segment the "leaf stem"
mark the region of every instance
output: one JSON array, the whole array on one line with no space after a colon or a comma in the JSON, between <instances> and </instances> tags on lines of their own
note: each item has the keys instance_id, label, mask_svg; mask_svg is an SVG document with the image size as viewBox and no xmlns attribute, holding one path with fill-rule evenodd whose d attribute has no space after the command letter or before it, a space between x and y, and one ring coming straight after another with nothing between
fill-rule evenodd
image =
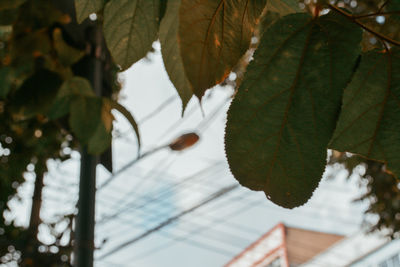
<instances>
[{"instance_id":1,"label":"leaf stem","mask_svg":"<svg viewBox=\"0 0 400 267\"><path fill-rule=\"evenodd\" d=\"M385 16L395 14L400 14L400 10L396 11L384 12L378 12L362 15L355 15L357 16L352 15L352 17L358 19L371 17L378 16Z\"/></svg>"},{"instance_id":2,"label":"leaf stem","mask_svg":"<svg viewBox=\"0 0 400 267\"><path fill-rule=\"evenodd\" d=\"M328 4L328 7L332 10L336 12L350 20L354 23L358 25L365 30L371 33L381 39L391 44L396 46L400 46L400 42L392 39L378 32L377 32L366 25L358 21L358 18L350 14L335 6L331 4Z\"/></svg>"}]
</instances>

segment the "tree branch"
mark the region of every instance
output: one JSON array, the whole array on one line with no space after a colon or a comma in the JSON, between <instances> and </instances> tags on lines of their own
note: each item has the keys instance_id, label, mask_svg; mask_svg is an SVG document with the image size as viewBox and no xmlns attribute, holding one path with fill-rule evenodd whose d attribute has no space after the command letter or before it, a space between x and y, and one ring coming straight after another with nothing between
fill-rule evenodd
<instances>
[{"instance_id":1,"label":"tree branch","mask_svg":"<svg viewBox=\"0 0 400 267\"><path fill-rule=\"evenodd\" d=\"M363 28L365 30L371 33L381 39L391 44L396 46L400 46L400 42L392 39L378 32L377 32L366 25L358 21L358 18L350 14L335 6L331 4L328 4L328 7L332 10L338 13L343 16L344 16L351 21L356 24Z\"/></svg>"}]
</instances>

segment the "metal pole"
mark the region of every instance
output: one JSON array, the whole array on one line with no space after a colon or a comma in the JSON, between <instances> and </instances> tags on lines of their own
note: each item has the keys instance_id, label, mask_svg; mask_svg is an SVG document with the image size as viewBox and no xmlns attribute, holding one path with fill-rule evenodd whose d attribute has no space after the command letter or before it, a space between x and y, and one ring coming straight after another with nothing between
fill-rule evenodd
<instances>
[{"instance_id":1,"label":"metal pole","mask_svg":"<svg viewBox=\"0 0 400 267\"><path fill-rule=\"evenodd\" d=\"M88 154L85 147L81 152L81 158L80 181L79 190L78 213L76 220L76 225L74 251L74 266L79 267L93 267L94 236L95 216L95 199L96 173L97 157Z\"/></svg>"},{"instance_id":2,"label":"metal pole","mask_svg":"<svg viewBox=\"0 0 400 267\"><path fill-rule=\"evenodd\" d=\"M85 147L83 147L81 153L80 187L79 192L78 209L78 213L76 221L76 231L74 249L74 267L93 267L94 240L95 218L95 205L96 183L96 167L99 160L98 156L89 155ZM89 74L87 78L89 79L94 90L97 96L102 96L103 66L103 60L102 62L104 47L103 38L101 30L96 24L88 29L88 40L91 47L91 51L88 69Z\"/></svg>"}]
</instances>

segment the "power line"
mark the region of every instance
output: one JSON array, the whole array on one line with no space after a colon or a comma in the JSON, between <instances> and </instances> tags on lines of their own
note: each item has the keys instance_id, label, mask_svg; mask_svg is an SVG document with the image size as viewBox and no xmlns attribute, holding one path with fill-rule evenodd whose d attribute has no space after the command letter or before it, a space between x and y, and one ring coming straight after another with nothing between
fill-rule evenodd
<instances>
[{"instance_id":1,"label":"power line","mask_svg":"<svg viewBox=\"0 0 400 267\"><path fill-rule=\"evenodd\" d=\"M169 241L161 245L148 250L146 253L142 253L131 259L135 261L146 257L150 255L153 255L154 253L166 248L169 248L171 243L177 242L181 242L183 241L188 242L188 239L193 236L193 234L202 232L208 228L213 225L210 224L202 229L202 230L198 231L198 229L178 238L172 239ZM235 215L243 212L249 209L253 208L256 201L252 201L254 202L248 202L248 204L243 207L240 211L235 211ZM230 217L228 216L224 216L225 219L218 219L219 223L224 222ZM237 253L232 253L229 255L230 257ZM261 234L257 233L257 237Z\"/></svg>"},{"instance_id":2,"label":"power line","mask_svg":"<svg viewBox=\"0 0 400 267\"><path fill-rule=\"evenodd\" d=\"M200 131L205 131L211 124L211 123L216 117L220 111L224 109L222 107L226 105L232 98L231 94L230 96L225 98L217 105L210 114L209 116L201 121L197 127L199 130Z\"/></svg>"},{"instance_id":3,"label":"power line","mask_svg":"<svg viewBox=\"0 0 400 267\"><path fill-rule=\"evenodd\" d=\"M212 212L217 212L218 210L222 208L226 209L226 208L235 204L235 202L234 201L230 201L227 205L222 205L222 204L217 207L212 209ZM254 196L250 194L244 195L245 194L240 194L240 197L238 197L235 199L234 200L238 199L240 202L241 203L245 202L243 200L247 198ZM149 223L153 222L152 218L155 217L154 219L160 218L158 214L148 219ZM134 219L125 222L130 226L136 226L132 224L133 223L131 222L135 220ZM116 220L120 220L121 221L120 217L116 217ZM126 213L122 213L120 214L127 215L127 213ZM121 231L119 232L124 233L126 232L121 230ZM254 206L253 202L252 204L251 202L251 206ZM157 208L157 211L161 209L159 208ZM227 216L222 216L225 218L227 218ZM227 199L230 200L231 200L231 198ZM259 202L259 200L256 201ZM234 211L235 213L237 212L235 211ZM201 217L204 218L204 216Z\"/></svg>"},{"instance_id":4,"label":"power line","mask_svg":"<svg viewBox=\"0 0 400 267\"><path fill-rule=\"evenodd\" d=\"M217 220L203 224L198 222L190 221L182 218L179 220L183 220L183 224L173 230L183 231L186 234L192 236L192 234L197 234L204 231L206 229L210 231L212 236L211 240L215 241L216 240L223 240L223 243L227 241L222 239L226 238L231 239L241 240L240 244L244 242L248 243L251 241L242 236L238 236L237 231L233 232L230 232L223 230L214 229L213 227L217 225ZM129 219L119 218L119 220L129 225L131 225L132 220ZM226 222L227 218L218 220L219 223ZM147 221L143 221L140 225L147 225ZM158 211L154 208L149 211ZM141 210L143 214L147 212ZM202 235L203 239L206 236ZM184 230L188 228L190 230Z\"/></svg>"},{"instance_id":5,"label":"power line","mask_svg":"<svg viewBox=\"0 0 400 267\"><path fill-rule=\"evenodd\" d=\"M143 179L146 180L157 179L158 182L160 177L163 173L165 173L173 162L174 158L171 163L166 160L172 157L165 157L159 161L155 165L159 167L146 172L146 174L130 174L130 176L134 176L136 181L126 192L121 192L121 186L113 185L115 186L109 185L106 190L99 192L99 193L108 198L111 198L115 202L111 204L102 198L98 199L103 202L106 206L113 206L117 205L117 202L119 206L122 200L126 202L126 197L133 196L134 191L137 191L137 185L141 183ZM115 197L115 195L120 195L123 194L123 197Z\"/></svg>"},{"instance_id":6,"label":"power line","mask_svg":"<svg viewBox=\"0 0 400 267\"><path fill-rule=\"evenodd\" d=\"M173 184L168 188L158 194L158 196L154 197L147 197L147 201L144 203L140 204L136 204L137 200L137 199L133 201L128 203L123 207L119 209L113 213L102 218L98 223L101 224L110 219L114 218L123 212L125 212L129 210L136 210L142 208L147 205L155 202L159 201L168 194L175 188L194 180L194 179L199 178L199 176L209 172L217 167L222 163L218 162L213 165L209 166L208 166L201 170L195 173L188 176L179 182L177 182Z\"/></svg>"},{"instance_id":7,"label":"power line","mask_svg":"<svg viewBox=\"0 0 400 267\"><path fill-rule=\"evenodd\" d=\"M186 240L186 242L185 243L194 245L194 246L202 248L207 250L212 251L216 253L222 254L229 257L234 253L224 249L223 249L219 246L213 246L208 243L206 244L203 243L192 239L193 240ZM162 230L161 234L170 238L175 241L178 240L182 237L175 237L169 233L163 232Z\"/></svg>"},{"instance_id":8,"label":"power line","mask_svg":"<svg viewBox=\"0 0 400 267\"><path fill-rule=\"evenodd\" d=\"M104 182L97 188L98 192L106 186L120 174L135 164L140 160L168 146L168 144L166 145L162 145L156 148L145 153L129 162L125 165L119 170L114 173ZM199 131L204 131L207 127L215 118L218 113L222 108L231 98L230 96L222 101L222 103L215 108L211 114L211 115L199 123L199 125L195 128L199 128ZM171 131L172 126L175 128L177 123L180 124L191 114L186 114L188 115L181 119L176 123L174 124L166 130L163 136L164 136Z\"/></svg>"},{"instance_id":9,"label":"power line","mask_svg":"<svg viewBox=\"0 0 400 267\"><path fill-rule=\"evenodd\" d=\"M138 125L142 125L143 124L150 119L155 116L159 113L170 104L179 98L176 97L176 95L174 95L170 97L163 102L151 112L142 118L138 123Z\"/></svg>"},{"instance_id":10,"label":"power line","mask_svg":"<svg viewBox=\"0 0 400 267\"><path fill-rule=\"evenodd\" d=\"M109 210L108 215L103 215L99 222L103 220L104 217L110 217L109 214L112 213L116 213L116 211L122 210L128 208L132 205L138 205L137 201L138 202L142 203L144 196L139 193L140 188L151 181L153 183L149 185L154 188L153 184L159 185L161 180L162 174L154 172L155 171L150 171L144 176L137 180L137 182L131 186L129 190L123 194L120 193L118 194L123 196L111 204L107 203L107 206L110 207ZM157 166L161 166L163 162L164 164L163 168L165 172L174 162L176 158L172 158L172 161L166 161L162 162L162 159Z\"/></svg>"},{"instance_id":11,"label":"power line","mask_svg":"<svg viewBox=\"0 0 400 267\"><path fill-rule=\"evenodd\" d=\"M164 145L148 151L144 153L138 157L132 160L126 164L117 171L110 175L108 179L99 186L98 185L97 191L100 191L119 175L144 158L148 157L150 155L163 149L167 147L167 145Z\"/></svg>"},{"instance_id":12,"label":"power line","mask_svg":"<svg viewBox=\"0 0 400 267\"><path fill-rule=\"evenodd\" d=\"M190 208L183 211L179 214L169 218L163 222L156 226L150 229L134 238L123 243L117 246L99 257L98 259L102 259L107 257L112 254L142 239L155 232L176 221L183 216L194 211L195 210L205 205L234 190L238 188L238 183L221 189L209 197L205 200L197 204Z\"/></svg>"}]
</instances>

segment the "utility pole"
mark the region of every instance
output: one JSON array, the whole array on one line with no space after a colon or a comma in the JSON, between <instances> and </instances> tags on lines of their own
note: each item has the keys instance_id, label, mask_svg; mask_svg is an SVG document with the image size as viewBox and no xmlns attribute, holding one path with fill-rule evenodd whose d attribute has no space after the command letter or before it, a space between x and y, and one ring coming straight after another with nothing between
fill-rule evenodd
<instances>
[{"instance_id":1,"label":"utility pole","mask_svg":"<svg viewBox=\"0 0 400 267\"><path fill-rule=\"evenodd\" d=\"M78 209L78 214L76 220L76 225L74 251L74 267L93 267L94 244L95 214L96 177L96 167L99 162L99 157L88 154L86 147L81 148L81 160L80 179ZM86 30L90 53L87 62L88 78L97 96L102 96L103 90L103 63L105 47L101 28L95 23Z\"/></svg>"},{"instance_id":2,"label":"utility pole","mask_svg":"<svg viewBox=\"0 0 400 267\"><path fill-rule=\"evenodd\" d=\"M96 173L97 157L88 154L84 147L81 152L80 184L79 187L78 214L76 218L76 225L74 245L74 267L93 267L94 238L95 216L95 196L96 192L95 188L96 182Z\"/></svg>"},{"instance_id":3,"label":"utility pole","mask_svg":"<svg viewBox=\"0 0 400 267\"><path fill-rule=\"evenodd\" d=\"M96 95L101 96L107 94L105 88L103 88L104 65L108 58L105 48L105 44L101 29L97 21L85 20L82 24L77 24L74 5L74 0L54 0L53 3L63 12L67 14L71 17L71 24L63 25L63 29L67 35L71 38L72 42L81 49L85 49L86 54L73 68L74 74L88 79ZM78 212L75 220L73 266L76 267L93 267L94 242L95 214L96 178L96 166L100 161L100 157L89 154L86 146L81 146L81 161L79 191L79 199L77 204Z\"/></svg>"}]
</instances>

